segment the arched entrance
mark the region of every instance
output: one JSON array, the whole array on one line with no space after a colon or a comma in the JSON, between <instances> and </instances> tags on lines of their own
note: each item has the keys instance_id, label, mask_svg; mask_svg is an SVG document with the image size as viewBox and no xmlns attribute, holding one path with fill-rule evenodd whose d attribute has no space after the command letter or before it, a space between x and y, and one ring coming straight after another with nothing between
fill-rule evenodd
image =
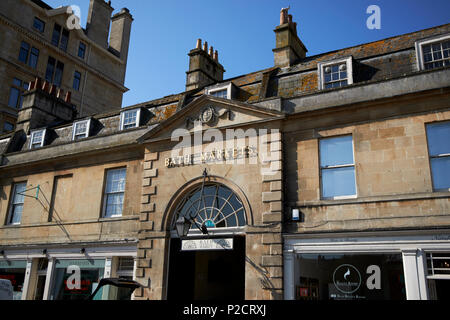
<instances>
[{"instance_id":1,"label":"arched entrance","mask_svg":"<svg viewBox=\"0 0 450 320\"><path fill-rule=\"evenodd\" d=\"M172 216L167 298L177 300L198 300L245 299L245 237L243 233L243 229L247 223L246 207L239 196L230 188L221 183L208 181L204 184L199 184L186 191L175 204ZM176 231L175 223L179 216L189 218L193 221L187 237L180 239ZM202 226L208 231L207 236L200 230Z\"/></svg>"}]
</instances>

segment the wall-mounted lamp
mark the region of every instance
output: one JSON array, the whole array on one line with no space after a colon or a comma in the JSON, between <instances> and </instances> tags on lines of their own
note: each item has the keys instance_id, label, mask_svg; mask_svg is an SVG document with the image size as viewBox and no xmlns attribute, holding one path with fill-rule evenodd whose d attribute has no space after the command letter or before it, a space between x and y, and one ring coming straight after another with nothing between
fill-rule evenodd
<instances>
[{"instance_id":1,"label":"wall-mounted lamp","mask_svg":"<svg viewBox=\"0 0 450 320\"><path fill-rule=\"evenodd\" d=\"M80 251L81 254L85 254L86 250L85 248L82 248Z\"/></svg>"},{"instance_id":2,"label":"wall-mounted lamp","mask_svg":"<svg viewBox=\"0 0 450 320\"><path fill-rule=\"evenodd\" d=\"M43 255L47 255L47 251L48 253L47 249L43 249L42 252Z\"/></svg>"}]
</instances>

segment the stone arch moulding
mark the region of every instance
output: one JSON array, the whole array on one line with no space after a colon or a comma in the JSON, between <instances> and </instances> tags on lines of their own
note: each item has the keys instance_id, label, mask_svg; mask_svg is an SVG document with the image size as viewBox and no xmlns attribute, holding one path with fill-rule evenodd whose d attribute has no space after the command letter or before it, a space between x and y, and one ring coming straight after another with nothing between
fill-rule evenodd
<instances>
[{"instance_id":1,"label":"stone arch moulding","mask_svg":"<svg viewBox=\"0 0 450 320\"><path fill-rule=\"evenodd\" d=\"M202 184L204 177L200 176L185 183L182 187L177 190L170 200L164 211L163 217L160 231L164 231L171 232L171 223L176 209L179 202L183 200L184 196ZM247 225L253 225L254 223L253 215L251 207L247 197L240 187L230 180L226 179L222 177L216 176L211 175L206 177L205 183L214 183L221 184L228 188L238 196L242 203L244 207L246 216Z\"/></svg>"}]
</instances>

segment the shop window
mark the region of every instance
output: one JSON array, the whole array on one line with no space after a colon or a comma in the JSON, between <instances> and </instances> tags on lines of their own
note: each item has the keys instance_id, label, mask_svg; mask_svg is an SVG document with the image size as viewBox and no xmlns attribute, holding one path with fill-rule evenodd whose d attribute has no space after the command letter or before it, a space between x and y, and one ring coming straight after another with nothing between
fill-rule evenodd
<instances>
[{"instance_id":1,"label":"shop window","mask_svg":"<svg viewBox=\"0 0 450 320\"><path fill-rule=\"evenodd\" d=\"M356 197L356 184L353 145L353 141L352 136L342 136L340 137L326 138L320 140L320 164L321 186L321 197L324 199L335 199Z\"/></svg>"},{"instance_id":2,"label":"shop window","mask_svg":"<svg viewBox=\"0 0 450 320\"><path fill-rule=\"evenodd\" d=\"M406 300L406 293L402 258L401 254L346 254L335 253L331 254L298 254L296 264L296 299L301 300Z\"/></svg>"},{"instance_id":3,"label":"shop window","mask_svg":"<svg viewBox=\"0 0 450 320\"><path fill-rule=\"evenodd\" d=\"M17 225L21 223L24 201L25 196L24 193L26 190L26 182L20 182L22 183L17 183L13 185L8 219L7 224L12 225Z\"/></svg>"},{"instance_id":4,"label":"shop window","mask_svg":"<svg viewBox=\"0 0 450 320\"><path fill-rule=\"evenodd\" d=\"M51 291L50 298L52 300L86 300L94 291L104 275L105 264L105 260L96 260L92 259L86 260L64 260L55 260L55 269L53 273L53 287ZM80 287L78 288L72 285L73 282L69 279L76 269L80 270Z\"/></svg>"},{"instance_id":5,"label":"shop window","mask_svg":"<svg viewBox=\"0 0 450 320\"><path fill-rule=\"evenodd\" d=\"M450 145L449 141L450 133L450 120L445 122L442 122L427 124L426 128L427 132L428 146L430 160L430 164L433 183L433 189L436 191L450 191Z\"/></svg>"},{"instance_id":6,"label":"shop window","mask_svg":"<svg viewBox=\"0 0 450 320\"><path fill-rule=\"evenodd\" d=\"M353 72L352 57L326 62L319 62L318 65L319 85L319 89L326 89L342 87L348 85L353 84Z\"/></svg>"},{"instance_id":7,"label":"shop window","mask_svg":"<svg viewBox=\"0 0 450 320\"><path fill-rule=\"evenodd\" d=\"M429 299L432 300L448 300L450 297L450 253L449 252L445 253L427 253L427 269L428 271L427 280Z\"/></svg>"},{"instance_id":8,"label":"shop window","mask_svg":"<svg viewBox=\"0 0 450 320\"><path fill-rule=\"evenodd\" d=\"M26 268L26 261L2 260L0 263L0 279L5 279L10 281L12 285L13 289L13 300L22 300L22 295L25 276Z\"/></svg>"},{"instance_id":9,"label":"shop window","mask_svg":"<svg viewBox=\"0 0 450 320\"><path fill-rule=\"evenodd\" d=\"M123 205L124 201L125 186L126 176L126 168L119 169L107 170L106 181L106 185L104 199L104 211L103 215L107 218L116 217L122 216Z\"/></svg>"},{"instance_id":10,"label":"shop window","mask_svg":"<svg viewBox=\"0 0 450 320\"><path fill-rule=\"evenodd\" d=\"M190 220L194 221L191 230L197 230L198 227L204 226L208 229L215 228L220 228L241 227L246 225L246 214L243 204L237 195L228 188L220 184L204 185L203 191L201 186L192 191L181 201L176 210L174 217L176 221L180 217L185 217ZM174 222L173 229L175 229L175 221Z\"/></svg>"}]
</instances>

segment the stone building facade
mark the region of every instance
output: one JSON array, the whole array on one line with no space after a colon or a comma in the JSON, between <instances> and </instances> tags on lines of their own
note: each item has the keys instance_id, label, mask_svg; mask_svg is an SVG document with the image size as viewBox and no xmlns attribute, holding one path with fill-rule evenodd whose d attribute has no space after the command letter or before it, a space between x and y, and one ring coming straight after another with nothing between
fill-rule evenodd
<instances>
[{"instance_id":1,"label":"stone building facade","mask_svg":"<svg viewBox=\"0 0 450 320\"><path fill-rule=\"evenodd\" d=\"M450 24L309 57L291 17L284 8L275 31L274 67L226 80L217 54L200 40L189 54L191 60L187 74L186 91L112 112L76 119L71 115L77 107L38 78L24 95L24 107L19 113L20 125L13 134L0 136L1 172L0 185L0 275L15 280L18 299L73 299L88 294L100 277L121 276L132 277L143 285L132 297L138 300L235 298L252 300L291 299L307 300L332 299L443 299L449 283L450 244L448 135L450 131L449 92L449 58ZM65 284L72 264L82 266L83 290L73 292Z\"/></svg>"},{"instance_id":2,"label":"stone building facade","mask_svg":"<svg viewBox=\"0 0 450 320\"><path fill-rule=\"evenodd\" d=\"M3 45L0 50L0 133L13 130L17 119L18 111L22 106L22 95L31 81L38 77L45 79L66 91L72 91L72 100L76 104L79 117L122 108L122 96L128 89L124 86L131 27L133 19L126 7L111 17L114 8L103 0L91 0L86 28L82 28L71 7L52 8L41 0L6 0L0 2L0 31ZM106 92L100 97L96 96L99 91Z\"/></svg>"}]
</instances>

